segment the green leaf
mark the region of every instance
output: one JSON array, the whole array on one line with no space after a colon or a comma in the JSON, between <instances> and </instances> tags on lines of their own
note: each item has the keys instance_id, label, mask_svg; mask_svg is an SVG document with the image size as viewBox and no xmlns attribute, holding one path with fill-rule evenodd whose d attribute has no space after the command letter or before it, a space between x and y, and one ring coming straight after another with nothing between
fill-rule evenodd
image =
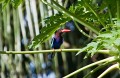
<instances>
[{"instance_id":1,"label":"green leaf","mask_svg":"<svg viewBox=\"0 0 120 78\"><path fill-rule=\"evenodd\" d=\"M92 52L92 56L97 50L98 46L99 43L95 42L92 42L90 43L85 47L80 50L76 55L81 54L79 53L87 51L87 55L91 54Z\"/></svg>"},{"instance_id":2,"label":"green leaf","mask_svg":"<svg viewBox=\"0 0 120 78\"><path fill-rule=\"evenodd\" d=\"M2 4L2 9L4 9L10 1L11 0L4 0L4 2Z\"/></svg>"},{"instance_id":3,"label":"green leaf","mask_svg":"<svg viewBox=\"0 0 120 78\"><path fill-rule=\"evenodd\" d=\"M0 3L3 3L4 1L5 0L0 0Z\"/></svg>"},{"instance_id":4,"label":"green leaf","mask_svg":"<svg viewBox=\"0 0 120 78\"><path fill-rule=\"evenodd\" d=\"M13 6L13 7L17 8L22 2L24 0L13 0L11 1Z\"/></svg>"},{"instance_id":5,"label":"green leaf","mask_svg":"<svg viewBox=\"0 0 120 78\"><path fill-rule=\"evenodd\" d=\"M114 41L114 45L120 52L120 38L118 38Z\"/></svg>"}]
</instances>

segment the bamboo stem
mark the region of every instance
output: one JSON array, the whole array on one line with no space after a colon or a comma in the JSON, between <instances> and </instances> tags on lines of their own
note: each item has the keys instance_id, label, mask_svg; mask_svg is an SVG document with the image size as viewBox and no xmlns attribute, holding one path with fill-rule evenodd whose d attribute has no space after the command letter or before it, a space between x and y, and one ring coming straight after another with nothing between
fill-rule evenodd
<instances>
[{"instance_id":1,"label":"bamboo stem","mask_svg":"<svg viewBox=\"0 0 120 78\"><path fill-rule=\"evenodd\" d=\"M39 30L38 19L37 9L36 4L36 0L30 0L30 4L31 12L33 16L33 20L35 29L35 34L38 35L39 34Z\"/></svg>"},{"instance_id":2,"label":"bamboo stem","mask_svg":"<svg viewBox=\"0 0 120 78\"><path fill-rule=\"evenodd\" d=\"M11 37L12 31L10 23L11 22L10 17L10 6L9 4L6 8L6 13L7 11L6 15L7 13L7 21L6 19L7 27L7 31L8 39L7 37L8 40L9 50L12 50L13 48L12 44L13 40L12 42L13 38L12 35Z\"/></svg>"},{"instance_id":3,"label":"bamboo stem","mask_svg":"<svg viewBox=\"0 0 120 78\"><path fill-rule=\"evenodd\" d=\"M21 49L21 41L20 37L21 39L20 30L19 20L18 11L15 9L13 9L13 19L14 33L14 40L15 38L14 43L14 50L16 51L20 51Z\"/></svg>"},{"instance_id":4,"label":"bamboo stem","mask_svg":"<svg viewBox=\"0 0 120 78\"><path fill-rule=\"evenodd\" d=\"M27 15L26 13L27 17L28 25L30 33L31 41L34 37L33 24L32 25L31 13L30 9L29 0L25 0L26 10Z\"/></svg>"},{"instance_id":5,"label":"bamboo stem","mask_svg":"<svg viewBox=\"0 0 120 78\"><path fill-rule=\"evenodd\" d=\"M24 16L22 10L22 4L20 4L20 6L18 8L19 17L20 23L21 27L20 25L21 28L23 39L22 39L24 44L26 45L27 36L26 35L25 23Z\"/></svg>"}]
</instances>

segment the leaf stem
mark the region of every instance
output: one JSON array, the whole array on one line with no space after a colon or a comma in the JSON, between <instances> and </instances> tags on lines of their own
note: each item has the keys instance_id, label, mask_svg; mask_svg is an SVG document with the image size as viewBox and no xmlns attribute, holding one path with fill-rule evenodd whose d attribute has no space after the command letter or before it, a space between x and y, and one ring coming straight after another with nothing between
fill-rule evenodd
<instances>
[{"instance_id":1,"label":"leaf stem","mask_svg":"<svg viewBox=\"0 0 120 78\"><path fill-rule=\"evenodd\" d=\"M115 69L119 69L119 64L117 64L119 63L115 64L110 67L101 74L99 74L101 75L96 78L103 78L103 76L104 76L111 71L113 71Z\"/></svg>"},{"instance_id":2,"label":"leaf stem","mask_svg":"<svg viewBox=\"0 0 120 78\"><path fill-rule=\"evenodd\" d=\"M74 21L75 25L80 32L84 35L89 38L92 38L93 40L93 38L84 32L78 25L76 21Z\"/></svg>"},{"instance_id":3,"label":"leaf stem","mask_svg":"<svg viewBox=\"0 0 120 78\"><path fill-rule=\"evenodd\" d=\"M117 26L120 27L120 0L115 1L117 2Z\"/></svg>"},{"instance_id":4,"label":"leaf stem","mask_svg":"<svg viewBox=\"0 0 120 78\"><path fill-rule=\"evenodd\" d=\"M120 0L117 0L117 20L120 20Z\"/></svg>"},{"instance_id":5,"label":"leaf stem","mask_svg":"<svg viewBox=\"0 0 120 78\"><path fill-rule=\"evenodd\" d=\"M94 66L101 63L110 61L111 60L115 60L117 58L113 56L114 57L110 57L96 62L83 67L67 75L62 78L68 78L76 74L77 74L82 71L86 69Z\"/></svg>"},{"instance_id":6,"label":"leaf stem","mask_svg":"<svg viewBox=\"0 0 120 78\"><path fill-rule=\"evenodd\" d=\"M89 76L90 75L97 71L98 70L106 66L111 63L115 62L117 60L115 59L116 60L111 60L108 62L101 64L97 67L91 71L86 75L85 74L84 78L88 78Z\"/></svg>"},{"instance_id":7,"label":"leaf stem","mask_svg":"<svg viewBox=\"0 0 120 78\"><path fill-rule=\"evenodd\" d=\"M111 23L113 26L114 23L112 19L111 7L112 6L108 5L108 11Z\"/></svg>"}]
</instances>

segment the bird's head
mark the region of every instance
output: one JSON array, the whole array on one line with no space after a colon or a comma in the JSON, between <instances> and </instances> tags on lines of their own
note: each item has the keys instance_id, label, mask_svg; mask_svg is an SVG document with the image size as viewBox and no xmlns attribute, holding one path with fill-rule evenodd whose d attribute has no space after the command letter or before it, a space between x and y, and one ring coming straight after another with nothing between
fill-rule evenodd
<instances>
[{"instance_id":1,"label":"bird's head","mask_svg":"<svg viewBox=\"0 0 120 78\"><path fill-rule=\"evenodd\" d=\"M62 36L63 32L64 33L72 31L68 29L60 29L56 31L55 34L55 35L60 36Z\"/></svg>"}]
</instances>

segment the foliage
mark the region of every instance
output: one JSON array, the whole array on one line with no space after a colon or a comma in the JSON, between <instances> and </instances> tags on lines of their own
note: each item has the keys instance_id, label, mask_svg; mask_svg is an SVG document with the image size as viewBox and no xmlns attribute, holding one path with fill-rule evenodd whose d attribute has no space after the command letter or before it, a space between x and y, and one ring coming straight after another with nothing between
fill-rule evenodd
<instances>
[{"instance_id":1,"label":"foliage","mask_svg":"<svg viewBox=\"0 0 120 78\"><path fill-rule=\"evenodd\" d=\"M58 7L51 5L53 4L48 3L47 2L43 0L43 2L47 3L47 4L52 7L60 11L61 12L63 12L62 16L58 14L50 17L45 20L46 26L45 26L41 29L41 33L33 39L32 44L31 43L30 48L33 47L37 46L39 43L42 43L46 41L55 31L56 30L61 26L63 26L60 24L64 24L70 20L73 19L78 22L81 23L95 32L96 32L96 34L99 32L97 31L98 29L90 24L91 23L87 23L85 19L85 22L84 19L80 18L78 18L79 16L79 14L75 14L79 12L78 11L78 10L75 10L77 9L81 6L81 5L75 9L74 11L74 6L69 9L69 11L65 9L58 4L54 1L52 0L52 2L56 4ZM82 13L80 14L85 15L83 9L81 10L79 10L81 12L82 11Z\"/></svg>"},{"instance_id":2,"label":"foliage","mask_svg":"<svg viewBox=\"0 0 120 78\"><path fill-rule=\"evenodd\" d=\"M84 22L85 23L89 23L93 25L95 26L93 27L97 27L101 29L102 30L98 31L99 33L95 39L85 47L80 50L77 54L77 55L81 53L82 52L87 52L86 57L89 55L93 56L95 54L99 51L97 50L110 50L114 56L115 56L119 57L120 45L120 37L119 32L120 34L119 25L120 27L119 22L120 17L119 12L120 14L119 8L118 10L120 3L119 5L120 1L116 0L114 2L111 0L107 1L109 0L98 0L100 1L96 0L93 1L89 0L83 0L77 1L79 2L75 5L72 5L69 9L69 11L67 11L60 6L60 5L56 3L52 0L54 4L60 8L61 8L60 10L56 8L55 9L61 12L64 11L63 14L69 15L67 14L72 15L67 17L72 17L72 19L76 22L83 24L81 25L86 25L81 23L83 22L80 22L75 18L77 17L81 17L79 18L86 22ZM67 76L65 76L65 78L69 77L77 73L78 73L77 69L76 71ZM52 7L54 8L54 6L52 6L47 2L43 0L42 1L46 4L47 4ZM115 55L114 52L117 52L118 54L119 55ZM117 6L113 6L116 5L117 2ZM100 74L103 76L105 75ZM83 68L79 69L82 70L82 69ZM116 15L117 12L117 17ZM116 19L118 20L113 20ZM110 70L105 70L108 71ZM100 75L99 77L101 77Z\"/></svg>"},{"instance_id":3,"label":"foliage","mask_svg":"<svg viewBox=\"0 0 120 78\"><path fill-rule=\"evenodd\" d=\"M44 22L45 21L46 26L45 26L41 29L40 34L35 37L32 41L32 44L28 47L31 48L33 47L34 49L37 45L42 43L49 39L54 32L59 28L65 24L65 22L69 21L70 20L67 16L66 18L63 14L56 14L56 15L46 18L45 18Z\"/></svg>"},{"instance_id":4,"label":"foliage","mask_svg":"<svg viewBox=\"0 0 120 78\"><path fill-rule=\"evenodd\" d=\"M2 5L2 9L3 9L8 5L6 4L12 3L12 5L15 9L16 8L22 3L22 0L0 0L0 5Z\"/></svg>"},{"instance_id":5,"label":"foliage","mask_svg":"<svg viewBox=\"0 0 120 78\"><path fill-rule=\"evenodd\" d=\"M112 30L110 31L105 31L100 33L97 37L98 38L96 38L90 43L85 47L80 50L77 54L77 55L82 52L87 52L87 55L91 54L92 57L95 53L97 53L98 50L105 49L113 51L112 55L113 54L115 53L113 52L118 52L119 55L120 47L120 33L119 35L120 31L120 30ZM118 54L117 56L119 56Z\"/></svg>"}]
</instances>

